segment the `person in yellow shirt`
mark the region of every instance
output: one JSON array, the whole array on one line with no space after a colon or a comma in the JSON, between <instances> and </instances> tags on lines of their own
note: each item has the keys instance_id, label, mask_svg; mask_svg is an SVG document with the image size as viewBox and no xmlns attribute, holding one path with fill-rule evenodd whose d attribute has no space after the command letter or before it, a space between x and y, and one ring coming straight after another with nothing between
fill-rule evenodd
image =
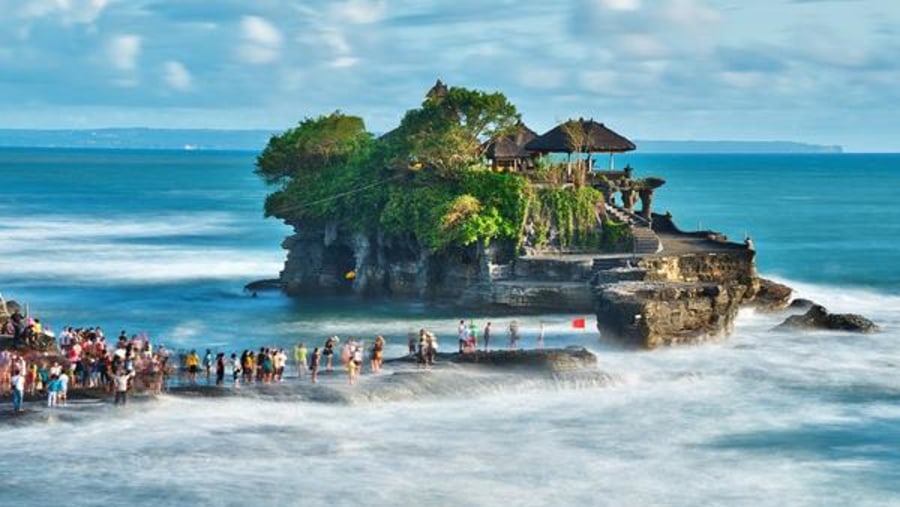
<instances>
[{"instance_id":1,"label":"person in yellow shirt","mask_svg":"<svg viewBox=\"0 0 900 507\"><path fill-rule=\"evenodd\" d=\"M196 377L199 370L200 359L195 350L191 350L185 360L185 366L187 367L191 383L196 383Z\"/></svg>"},{"instance_id":2,"label":"person in yellow shirt","mask_svg":"<svg viewBox=\"0 0 900 507\"><path fill-rule=\"evenodd\" d=\"M297 371L298 378L304 376L308 369L308 351L304 343L300 342L295 348L295 356Z\"/></svg>"}]
</instances>

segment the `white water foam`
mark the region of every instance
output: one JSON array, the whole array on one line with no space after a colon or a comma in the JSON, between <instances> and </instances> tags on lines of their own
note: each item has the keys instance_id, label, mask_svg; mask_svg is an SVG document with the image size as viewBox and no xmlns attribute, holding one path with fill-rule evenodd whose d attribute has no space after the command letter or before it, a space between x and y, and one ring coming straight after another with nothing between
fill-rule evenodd
<instances>
[{"instance_id":1,"label":"white water foam","mask_svg":"<svg viewBox=\"0 0 900 507\"><path fill-rule=\"evenodd\" d=\"M215 242L222 238L238 238L245 226L235 214L220 212L202 212L189 215L125 215L114 218L69 218L54 216L7 220L0 230L5 240L0 245L0 269L8 278L24 280L59 281L70 283L160 283L207 279L249 279L274 276L281 269L284 255L270 245L259 245L257 249L228 247ZM193 243L180 242L179 237L206 238Z\"/></svg>"}]
</instances>

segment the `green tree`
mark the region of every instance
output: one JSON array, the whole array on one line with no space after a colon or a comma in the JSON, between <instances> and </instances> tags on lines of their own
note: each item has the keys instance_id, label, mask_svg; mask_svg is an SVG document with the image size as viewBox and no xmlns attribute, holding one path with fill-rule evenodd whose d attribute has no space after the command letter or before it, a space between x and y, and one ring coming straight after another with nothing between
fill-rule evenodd
<instances>
[{"instance_id":1,"label":"green tree","mask_svg":"<svg viewBox=\"0 0 900 507\"><path fill-rule=\"evenodd\" d=\"M453 86L447 93L427 98L420 108L408 111L397 130L389 136L394 148L394 153L398 160L433 168L442 176L453 176L462 169L479 161L483 153L483 141L512 129L520 119L515 107L501 92L490 93Z\"/></svg>"},{"instance_id":2,"label":"green tree","mask_svg":"<svg viewBox=\"0 0 900 507\"><path fill-rule=\"evenodd\" d=\"M268 184L284 184L301 173L311 173L320 172L328 168L346 165L366 155L373 142L372 135L366 131L364 121L359 117L345 115L337 111L326 116L304 119L298 126L272 138L257 160L257 172Z\"/></svg>"}]
</instances>

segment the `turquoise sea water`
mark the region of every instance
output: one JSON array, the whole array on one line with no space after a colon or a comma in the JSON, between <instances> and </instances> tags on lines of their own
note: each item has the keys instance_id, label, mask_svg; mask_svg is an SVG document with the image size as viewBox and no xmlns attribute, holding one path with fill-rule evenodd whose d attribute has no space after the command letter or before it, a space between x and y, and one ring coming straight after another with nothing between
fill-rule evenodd
<instances>
[{"instance_id":1,"label":"turquoise sea water","mask_svg":"<svg viewBox=\"0 0 900 507\"><path fill-rule=\"evenodd\" d=\"M861 337L827 333L788 335L769 332L781 317L743 312L733 336L718 343L649 352L626 351L599 340L595 333L569 329L569 316L520 317L530 347L539 321L548 322L548 345L584 344L600 355L600 368L613 380L602 385L514 384L463 375L453 379L458 396L412 394L398 402L373 400L346 406L263 399L189 400L168 398L124 411L74 409L47 425L0 425L0 462L18 464L0 473L0 505L172 504L187 501L205 505L255 505L261 497L281 504L388 505L416 502L425 505L894 505L900 496L900 276L900 210L894 192L900 185L900 155L643 155L618 157L617 165L632 164L638 176L658 175L668 180L657 196L657 210L670 209L683 229L719 229L738 241L747 231L757 244L759 271L789 283L833 310L866 313L885 328L881 334ZM387 335L390 355L400 354L406 330L427 326L450 338L457 316L416 303L292 300L271 293L250 299L241 290L246 281L278 275L284 256L279 243L291 231L260 212L266 190L252 173L253 153L0 149L0 293L24 301L52 327L102 325L109 333L143 331L173 347L211 347L227 351L269 344L286 345L331 334ZM78 477L46 488L46 477ZM22 456L21 448L42 451Z\"/></svg>"}]
</instances>

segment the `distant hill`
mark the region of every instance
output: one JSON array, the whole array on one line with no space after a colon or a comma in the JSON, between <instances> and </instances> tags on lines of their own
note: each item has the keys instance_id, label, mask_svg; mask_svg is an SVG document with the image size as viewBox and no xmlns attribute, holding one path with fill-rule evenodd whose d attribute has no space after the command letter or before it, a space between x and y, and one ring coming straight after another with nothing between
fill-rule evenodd
<instances>
[{"instance_id":1,"label":"distant hill","mask_svg":"<svg viewBox=\"0 0 900 507\"><path fill-rule=\"evenodd\" d=\"M819 145L785 141L659 141L647 140L645 141L634 141L640 153L701 154L788 154L843 153L843 148L838 145Z\"/></svg>"},{"instance_id":2,"label":"distant hill","mask_svg":"<svg viewBox=\"0 0 900 507\"><path fill-rule=\"evenodd\" d=\"M272 135L280 132L264 130L166 129L134 128L113 128L90 130L48 130L0 129L0 147L73 148L132 149L237 150L262 150Z\"/></svg>"},{"instance_id":3,"label":"distant hill","mask_svg":"<svg viewBox=\"0 0 900 507\"><path fill-rule=\"evenodd\" d=\"M75 148L211 150L262 150L272 134L281 133L278 129L264 130L165 129L137 128L111 128L109 129L81 130L76 129L64 130L0 129L0 147ZM639 153L721 153L842 153L842 146L828 146L779 141L662 141L646 140L636 142Z\"/></svg>"}]
</instances>

